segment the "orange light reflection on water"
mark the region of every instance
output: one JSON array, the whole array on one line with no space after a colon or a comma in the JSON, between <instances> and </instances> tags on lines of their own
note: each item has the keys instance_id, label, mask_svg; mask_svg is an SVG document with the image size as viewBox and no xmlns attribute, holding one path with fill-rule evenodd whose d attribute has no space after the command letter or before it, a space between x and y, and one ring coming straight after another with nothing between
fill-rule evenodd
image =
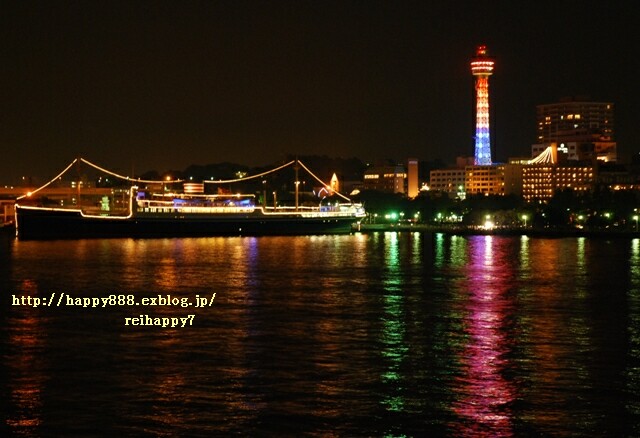
<instances>
[{"instance_id":1,"label":"orange light reflection on water","mask_svg":"<svg viewBox=\"0 0 640 438\"><path fill-rule=\"evenodd\" d=\"M25 306L23 312L16 316L16 320L9 324L9 341L10 349L7 362L9 364L11 377L9 381L10 401L10 413L5 421L13 434L23 436L39 436L41 432L42 420L42 393L46 380L43 368L41 351L44 343L43 339L44 335L41 325L39 309ZM26 280L22 283L21 288L27 294L34 297L38 296L37 286L34 282Z\"/></svg>"}]
</instances>

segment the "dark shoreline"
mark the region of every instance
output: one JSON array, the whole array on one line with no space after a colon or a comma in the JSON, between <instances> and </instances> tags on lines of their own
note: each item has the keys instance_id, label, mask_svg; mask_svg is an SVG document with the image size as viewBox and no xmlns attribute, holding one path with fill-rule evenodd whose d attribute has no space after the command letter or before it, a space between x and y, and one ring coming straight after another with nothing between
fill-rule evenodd
<instances>
[{"instance_id":1,"label":"dark shoreline","mask_svg":"<svg viewBox=\"0 0 640 438\"><path fill-rule=\"evenodd\" d=\"M455 226L438 226L419 224L407 225L403 224L399 225L395 224L360 224L359 227L355 227L354 231L365 233L394 231L401 232L422 232L464 236L475 235L520 236L551 238L574 237L593 237L616 238L640 238L640 231L631 230L609 229L576 229L519 227L507 228L496 228L488 230L477 227Z\"/></svg>"},{"instance_id":2,"label":"dark shoreline","mask_svg":"<svg viewBox=\"0 0 640 438\"><path fill-rule=\"evenodd\" d=\"M419 224L409 225L379 224L362 224L353 227L353 232L367 233L384 232L418 232L464 236L483 235L494 236L522 236L548 238L582 237L603 238L624 238L629 239L640 238L640 231L630 230L586 229L521 228L497 228L490 230L473 227L443 227ZM15 236L15 226L12 224L5 226L0 226L0 235L5 236Z\"/></svg>"}]
</instances>

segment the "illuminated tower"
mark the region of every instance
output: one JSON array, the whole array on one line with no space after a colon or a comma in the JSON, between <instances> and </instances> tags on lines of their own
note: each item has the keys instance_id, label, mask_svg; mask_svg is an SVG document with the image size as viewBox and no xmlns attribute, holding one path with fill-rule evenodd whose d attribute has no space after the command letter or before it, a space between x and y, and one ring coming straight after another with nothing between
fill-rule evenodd
<instances>
[{"instance_id":1,"label":"illuminated tower","mask_svg":"<svg viewBox=\"0 0 640 438\"><path fill-rule=\"evenodd\" d=\"M476 55L471 62L471 69L472 73L476 78L476 119L475 142L475 165L492 165L490 142L489 115L489 77L493 71L494 62L487 54L486 46L482 45L477 48Z\"/></svg>"}]
</instances>

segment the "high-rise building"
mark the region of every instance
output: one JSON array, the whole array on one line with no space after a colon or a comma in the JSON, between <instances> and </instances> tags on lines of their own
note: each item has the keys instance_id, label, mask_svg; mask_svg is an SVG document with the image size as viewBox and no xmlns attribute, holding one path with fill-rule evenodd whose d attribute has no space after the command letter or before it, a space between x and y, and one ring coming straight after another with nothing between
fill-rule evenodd
<instances>
[{"instance_id":1,"label":"high-rise building","mask_svg":"<svg viewBox=\"0 0 640 438\"><path fill-rule=\"evenodd\" d=\"M472 73L476 78L475 86L476 92L476 117L475 140L475 165L492 165L491 155L489 113L489 77L493 72L494 61L488 56L486 46L482 45L476 49L476 55L471 62L471 69Z\"/></svg>"},{"instance_id":2,"label":"high-rise building","mask_svg":"<svg viewBox=\"0 0 640 438\"><path fill-rule=\"evenodd\" d=\"M536 156L553 144L557 147L559 152L565 153L568 160L597 160L608 162L617 161L617 146L615 141L614 106L611 102L594 102L585 98L564 98L557 103L537 105L537 144L532 145L532 156Z\"/></svg>"},{"instance_id":3,"label":"high-rise building","mask_svg":"<svg viewBox=\"0 0 640 438\"><path fill-rule=\"evenodd\" d=\"M537 115L536 119L538 135L537 139L538 143L561 142L565 140L573 140L579 138L591 139L595 136L602 140L614 140L614 105L609 102L595 102L582 98L563 98L557 103L537 105L536 110Z\"/></svg>"}]
</instances>

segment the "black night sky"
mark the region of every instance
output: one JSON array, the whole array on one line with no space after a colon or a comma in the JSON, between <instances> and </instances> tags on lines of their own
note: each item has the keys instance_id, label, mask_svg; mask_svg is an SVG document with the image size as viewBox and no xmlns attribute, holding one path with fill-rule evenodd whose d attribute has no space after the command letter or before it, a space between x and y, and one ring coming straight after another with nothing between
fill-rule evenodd
<instances>
[{"instance_id":1,"label":"black night sky","mask_svg":"<svg viewBox=\"0 0 640 438\"><path fill-rule=\"evenodd\" d=\"M402 163L407 157L452 162L457 155L473 155L474 85L468 64L477 44L485 44L497 63L490 85L494 161L505 161L511 156L528 155L535 138L535 104L554 103L564 96L585 95L596 101L612 101L616 106L616 128L620 162L640 150L638 15L633 2L549 1L296 1L2 1L0 17L0 183L13 183L22 175L53 176L78 155L123 173L186 168L191 163L203 164L230 161L253 166L279 162L287 154L356 157L368 162L390 157Z\"/></svg>"}]
</instances>

